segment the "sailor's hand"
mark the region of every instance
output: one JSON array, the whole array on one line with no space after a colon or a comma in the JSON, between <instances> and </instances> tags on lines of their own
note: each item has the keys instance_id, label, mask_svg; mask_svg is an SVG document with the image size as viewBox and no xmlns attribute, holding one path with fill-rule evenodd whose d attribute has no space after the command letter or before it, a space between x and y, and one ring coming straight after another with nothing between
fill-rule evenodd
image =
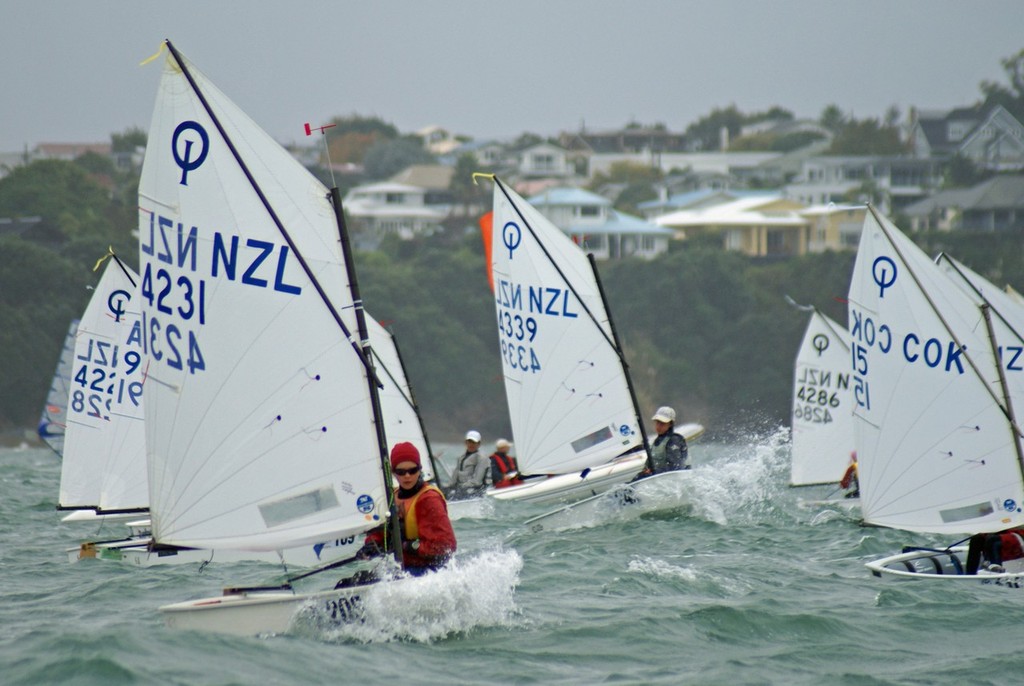
<instances>
[{"instance_id":1,"label":"sailor's hand","mask_svg":"<svg viewBox=\"0 0 1024 686\"><path fill-rule=\"evenodd\" d=\"M355 556L357 560L367 560L372 558L381 556L383 552L379 546L374 542L368 542L362 546Z\"/></svg>"},{"instance_id":2,"label":"sailor's hand","mask_svg":"<svg viewBox=\"0 0 1024 686\"><path fill-rule=\"evenodd\" d=\"M420 545L418 539L413 541L402 541L402 547L404 552L414 553L418 552Z\"/></svg>"}]
</instances>

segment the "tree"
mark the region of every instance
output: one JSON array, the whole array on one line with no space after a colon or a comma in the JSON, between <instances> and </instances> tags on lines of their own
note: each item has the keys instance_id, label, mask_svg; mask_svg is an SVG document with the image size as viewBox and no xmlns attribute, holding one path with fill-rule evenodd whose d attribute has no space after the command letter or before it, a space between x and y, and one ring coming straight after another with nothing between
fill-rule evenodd
<instances>
[{"instance_id":1,"label":"tree","mask_svg":"<svg viewBox=\"0 0 1024 686\"><path fill-rule=\"evenodd\" d=\"M112 151L116 153L132 153L138 148L144 148L147 143L147 135L145 131L136 127L127 129L124 132L111 134Z\"/></svg>"},{"instance_id":2,"label":"tree","mask_svg":"<svg viewBox=\"0 0 1024 686\"><path fill-rule=\"evenodd\" d=\"M846 124L847 119L840 108L835 104L830 104L824 108L819 119L819 124L830 131L834 134L838 134Z\"/></svg>"},{"instance_id":3,"label":"tree","mask_svg":"<svg viewBox=\"0 0 1024 686\"><path fill-rule=\"evenodd\" d=\"M382 140L375 143L367 150L363 163L366 175L372 179L385 179L414 164L430 164L435 161L434 157L424 148L421 140L413 135L394 140Z\"/></svg>"},{"instance_id":4,"label":"tree","mask_svg":"<svg viewBox=\"0 0 1024 686\"><path fill-rule=\"evenodd\" d=\"M991 81L982 81L980 88L984 96L982 107L987 109L999 103L1020 120L1024 120L1024 48L1014 55L1003 59L1001 63L1006 73L1010 86L1009 88Z\"/></svg>"}]
</instances>

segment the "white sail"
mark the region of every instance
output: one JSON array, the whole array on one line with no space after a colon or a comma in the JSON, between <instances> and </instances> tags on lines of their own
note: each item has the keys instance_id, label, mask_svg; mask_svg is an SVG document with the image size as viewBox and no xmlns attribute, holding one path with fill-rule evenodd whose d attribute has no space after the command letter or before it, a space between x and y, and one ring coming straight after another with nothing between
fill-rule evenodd
<instances>
[{"instance_id":1,"label":"white sail","mask_svg":"<svg viewBox=\"0 0 1024 686\"><path fill-rule=\"evenodd\" d=\"M492 272L506 393L520 469L526 474L567 473L598 465L642 444L635 407L594 272L583 251L537 210L495 178L492 244Z\"/></svg>"},{"instance_id":2,"label":"white sail","mask_svg":"<svg viewBox=\"0 0 1024 686\"><path fill-rule=\"evenodd\" d=\"M1019 335L1024 329L1024 303L1013 296L1011 292L997 287L989 281L952 257L944 253L938 256L935 261L939 268L957 284L972 299L980 298L989 303L998 316L1007 322ZM1019 359L1006 361L1010 368L1020 366L1024 367L1024 358L1018 357ZM1015 351L1006 351L1008 355L1013 356Z\"/></svg>"},{"instance_id":3,"label":"white sail","mask_svg":"<svg viewBox=\"0 0 1024 686\"><path fill-rule=\"evenodd\" d=\"M1022 345L1006 328L995 327L997 340L991 342L979 299L969 297L888 220L871 210L865 220L849 294L849 329L852 349L855 438L858 453L863 517L867 523L922 532L965 533L995 531L1023 523L1024 488L1019 461L1019 438L1007 417L1012 408L1001 388L995 349L1000 345Z\"/></svg>"},{"instance_id":4,"label":"white sail","mask_svg":"<svg viewBox=\"0 0 1024 686\"><path fill-rule=\"evenodd\" d=\"M145 367L143 362L137 274L115 258L109 260L79 324L75 343L67 408L68 418L60 488L59 503L61 508L144 509L148 502L145 480L143 402Z\"/></svg>"},{"instance_id":5,"label":"white sail","mask_svg":"<svg viewBox=\"0 0 1024 686\"><path fill-rule=\"evenodd\" d=\"M381 446L377 436L364 364L354 340L356 317L335 214L327 189L174 49L165 64L151 125L139 189L143 322L149 364L146 407L147 453L154 538L160 543L203 548L281 549L358 533L380 522L387 513Z\"/></svg>"},{"instance_id":6,"label":"white sail","mask_svg":"<svg viewBox=\"0 0 1024 686\"><path fill-rule=\"evenodd\" d=\"M796 486L839 482L854 450L852 403L850 388L851 367L848 334L842 326L815 309L811 315L796 358L794 377L792 424L792 456L790 484Z\"/></svg>"},{"instance_id":7,"label":"white sail","mask_svg":"<svg viewBox=\"0 0 1024 686\"><path fill-rule=\"evenodd\" d=\"M409 442L414 444L420 452L424 479L431 480L435 478L431 462L427 457L430 452L410 386L393 336L373 318L367 315L366 323L375 361L377 377L382 385L378 390L382 414L389 443Z\"/></svg>"},{"instance_id":8,"label":"white sail","mask_svg":"<svg viewBox=\"0 0 1024 686\"><path fill-rule=\"evenodd\" d=\"M79 319L73 319L69 325L40 420L37 432L40 438L59 456L63 457L64 437L67 420L67 403L69 395L75 340L79 323Z\"/></svg>"}]
</instances>

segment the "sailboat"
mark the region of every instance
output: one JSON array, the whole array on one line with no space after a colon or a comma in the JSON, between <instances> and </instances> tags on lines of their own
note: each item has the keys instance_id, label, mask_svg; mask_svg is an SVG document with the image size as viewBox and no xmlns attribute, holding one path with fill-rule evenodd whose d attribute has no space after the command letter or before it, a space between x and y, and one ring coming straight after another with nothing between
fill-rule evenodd
<instances>
[{"instance_id":1,"label":"sailboat","mask_svg":"<svg viewBox=\"0 0 1024 686\"><path fill-rule=\"evenodd\" d=\"M490 259L506 394L518 462L525 484L487 491L487 496L499 501L537 503L567 502L596 495L633 479L647 463L649 448L625 360L610 317L593 260L547 219L495 176ZM693 426L695 435L704 428Z\"/></svg>"},{"instance_id":2,"label":"sailboat","mask_svg":"<svg viewBox=\"0 0 1024 686\"><path fill-rule=\"evenodd\" d=\"M359 539L368 530L385 524L392 555L401 555L378 386L383 382L376 371L337 188L327 189L229 99L169 42L139 186L141 295L145 353L149 360L145 426L153 536L158 544L224 550L278 550L335 539ZM329 617L347 616L368 586L358 583L313 596L296 592L290 583L274 589L227 589L224 595L160 607L168 626L247 634L286 631L295 613L309 603L319 604Z\"/></svg>"},{"instance_id":3,"label":"sailboat","mask_svg":"<svg viewBox=\"0 0 1024 686\"><path fill-rule=\"evenodd\" d=\"M72 511L62 521L71 522L122 521L136 519L148 511L143 456L142 394L144 374L138 332L138 310L133 302L137 289L137 274L112 254L76 329L69 358L68 384L64 401L67 413L57 510ZM76 547L67 553L76 560L81 549ZM127 454L134 459L119 459Z\"/></svg>"},{"instance_id":4,"label":"sailboat","mask_svg":"<svg viewBox=\"0 0 1024 686\"><path fill-rule=\"evenodd\" d=\"M73 319L69 325L41 415L37 431L40 438L59 458L63 458L63 449L67 418L67 404L69 393L75 338L79 323L79 319Z\"/></svg>"},{"instance_id":5,"label":"sailboat","mask_svg":"<svg viewBox=\"0 0 1024 686\"><path fill-rule=\"evenodd\" d=\"M792 453L790 485L796 487L838 483L854 452L849 336L844 327L813 307L796 358L794 372L792 422ZM845 508L859 504L858 499L841 497L800 501L803 506L841 506Z\"/></svg>"},{"instance_id":6,"label":"sailboat","mask_svg":"<svg viewBox=\"0 0 1024 686\"><path fill-rule=\"evenodd\" d=\"M984 297L957 284L886 218L870 207L860 241L849 292L849 313L856 444L859 458L862 511L865 524L940 535L972 535L998 532L1024 524L1024 478L1020 429L1013 410L1024 401L1024 367L1012 364L1011 351L1023 349L1024 341L1013 323ZM1024 578L1024 569L964 574L966 546L955 544L945 549L906 549L902 553L866 563L876 577L921 578L1016 585Z\"/></svg>"}]
</instances>

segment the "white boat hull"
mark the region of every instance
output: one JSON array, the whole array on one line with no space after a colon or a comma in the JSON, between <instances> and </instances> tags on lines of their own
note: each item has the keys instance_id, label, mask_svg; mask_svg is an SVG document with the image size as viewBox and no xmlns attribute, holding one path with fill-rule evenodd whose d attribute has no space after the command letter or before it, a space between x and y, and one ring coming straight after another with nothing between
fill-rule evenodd
<instances>
[{"instance_id":1,"label":"white boat hull","mask_svg":"<svg viewBox=\"0 0 1024 686\"><path fill-rule=\"evenodd\" d=\"M617 485L630 481L643 467L646 461L646 454L631 455L581 472L555 476L544 479L531 480L524 484L501 489L489 488L485 495L498 501L511 501L538 504L546 504L576 500L600 494Z\"/></svg>"},{"instance_id":2,"label":"white boat hull","mask_svg":"<svg viewBox=\"0 0 1024 686\"><path fill-rule=\"evenodd\" d=\"M361 596L379 581L342 588L312 593L298 593L282 590L246 591L182 602L159 607L167 627L174 629L189 630L244 636L287 633L300 613L309 613L315 623L336 626L359 620L362 615ZM399 579L385 583L404 583L409 579Z\"/></svg>"},{"instance_id":3,"label":"white boat hull","mask_svg":"<svg viewBox=\"0 0 1024 686\"><path fill-rule=\"evenodd\" d=\"M946 583L990 585L1016 589L1024 589L1024 558L1004 563L1005 572L993 572L986 569L979 569L976 574L965 574L968 546L958 546L944 550L913 550L866 563L865 565L875 578L893 580L922 579L932 582Z\"/></svg>"},{"instance_id":4,"label":"white boat hull","mask_svg":"<svg viewBox=\"0 0 1024 686\"><path fill-rule=\"evenodd\" d=\"M618 485L626 483L636 476L644 466L647 457L642 453L635 453L580 472L555 476L540 480L532 480L522 485L499 489L489 488L485 495L498 501L523 502L538 504L566 503L599 495ZM705 429L703 425L696 423L688 423L675 427L675 432L681 435L689 442L694 441L704 434Z\"/></svg>"},{"instance_id":5,"label":"white boat hull","mask_svg":"<svg viewBox=\"0 0 1024 686\"><path fill-rule=\"evenodd\" d=\"M683 490L693 476L692 469L658 474L565 506L553 511L527 520L525 524L531 532L550 531L581 527L603 522L610 518L641 514L652 511L685 505L688 501Z\"/></svg>"}]
</instances>

